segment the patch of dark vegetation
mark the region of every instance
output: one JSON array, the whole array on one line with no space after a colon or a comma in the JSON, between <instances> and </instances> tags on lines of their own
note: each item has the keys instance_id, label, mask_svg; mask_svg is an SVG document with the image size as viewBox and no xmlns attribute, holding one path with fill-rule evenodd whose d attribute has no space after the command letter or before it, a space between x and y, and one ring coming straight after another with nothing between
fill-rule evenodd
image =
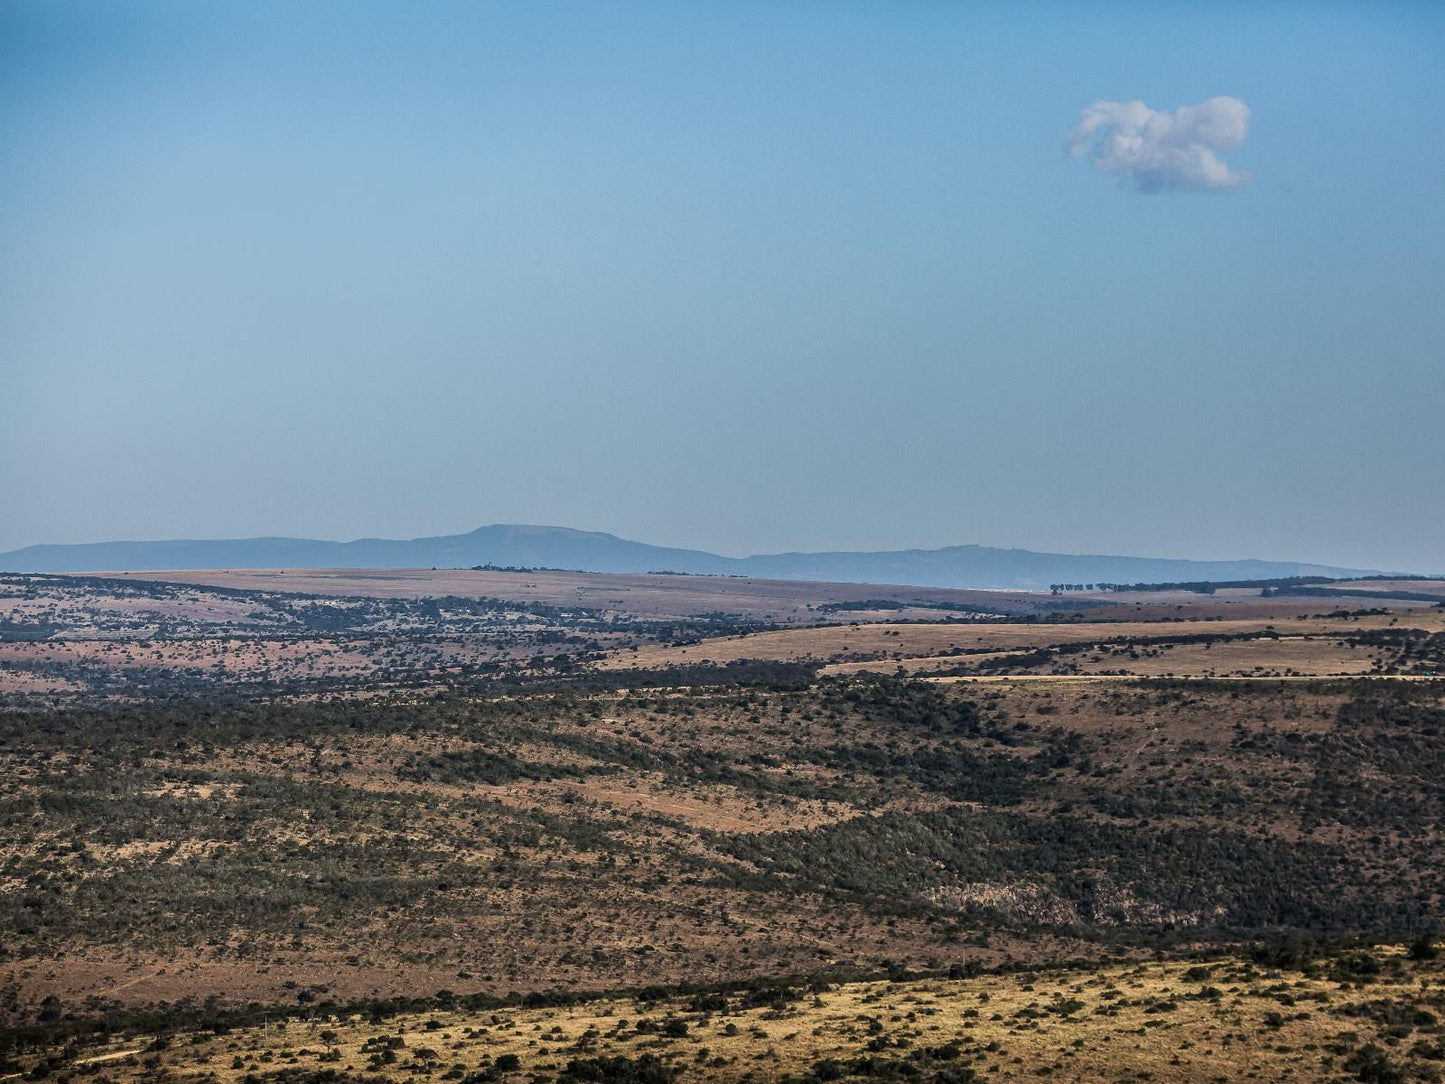
<instances>
[{"instance_id":1,"label":"patch of dark vegetation","mask_svg":"<svg viewBox=\"0 0 1445 1084\"><path fill-rule=\"evenodd\" d=\"M645 1053L635 1058L619 1055L571 1059L556 1079L564 1084L664 1084L670 1084L678 1078L681 1070L665 1063L654 1054Z\"/></svg>"}]
</instances>

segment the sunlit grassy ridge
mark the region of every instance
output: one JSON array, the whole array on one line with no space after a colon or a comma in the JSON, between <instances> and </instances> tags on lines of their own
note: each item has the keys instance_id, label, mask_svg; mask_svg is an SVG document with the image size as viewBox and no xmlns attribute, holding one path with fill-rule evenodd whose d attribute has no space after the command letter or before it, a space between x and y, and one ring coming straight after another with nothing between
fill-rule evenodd
<instances>
[{"instance_id":1,"label":"sunlit grassy ridge","mask_svg":"<svg viewBox=\"0 0 1445 1084\"><path fill-rule=\"evenodd\" d=\"M252 1021L245 1026L121 1032L73 1043L22 1049L9 1056L10 1075L105 1082L162 1081L231 1084L332 1084L346 1080L389 1081L779 1081L882 1080L939 1082L1040 1080L1166 1082L1439 1080L1445 1061L1441 1019L1445 1014L1445 968L1427 941L1409 946L1349 949L1318 957L1278 947L1248 955L944 978L931 977L839 984L774 984L685 995L608 997L559 1006L460 1008L444 996L431 1010L395 1014L321 1010Z\"/></svg>"}]
</instances>

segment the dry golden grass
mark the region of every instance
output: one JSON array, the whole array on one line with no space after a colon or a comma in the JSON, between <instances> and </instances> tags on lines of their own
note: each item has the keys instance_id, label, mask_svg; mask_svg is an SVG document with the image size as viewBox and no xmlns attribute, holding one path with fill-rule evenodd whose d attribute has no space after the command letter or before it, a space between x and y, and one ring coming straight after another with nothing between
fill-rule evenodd
<instances>
[{"instance_id":1,"label":"dry golden grass","mask_svg":"<svg viewBox=\"0 0 1445 1084\"><path fill-rule=\"evenodd\" d=\"M1135 657L1111 652L1070 655L1067 660L1072 672L1068 675L1043 674L1038 676L1234 677L1324 677L1369 675L1378 661L1389 657L1378 648L1354 645L1330 638L1285 637L1221 643L1208 647L1201 644L1161 645L1140 650ZM975 667L1011 657L1008 651L966 657L930 656L903 659L895 664L909 674L923 676L963 664ZM880 670L877 662L834 663L819 670L824 677Z\"/></svg>"},{"instance_id":2,"label":"dry golden grass","mask_svg":"<svg viewBox=\"0 0 1445 1084\"><path fill-rule=\"evenodd\" d=\"M1060 645L1108 643L1137 638L1259 636L1251 640L1139 648L1136 659L1116 653L1093 658L1087 653L1069 655L1066 661L1084 673L1107 673L1146 676L1251 676L1257 673L1319 675L1368 673L1379 650L1345 645L1339 637L1365 630L1396 628L1445 629L1445 615L1436 610L1418 610L1396 615L1369 615L1352 618L1305 617L1284 621L1253 619L1197 621L1121 621L1065 623L932 624L859 624L785 630L711 639L687 646L654 646L611 653L599 666L603 669L655 669L701 662L726 663L743 659L824 663L824 675L902 670L921 674L962 665L970 667L1007 654Z\"/></svg>"},{"instance_id":3,"label":"dry golden grass","mask_svg":"<svg viewBox=\"0 0 1445 1084\"><path fill-rule=\"evenodd\" d=\"M746 1009L735 995L724 1008L702 1009L687 997L644 1002L624 996L559 1008L514 1008L416 1013L372 1021L356 1016L266 1020L220 1035L205 1031L175 1037L163 1048L131 1034L61 1054L56 1072L104 1072L104 1079L238 1082L268 1079L283 1072L325 1069L382 1080L461 1079L512 1055L519 1067L496 1075L505 1080L552 1081L578 1059L654 1056L681 1080L764 1081L811 1076L828 1060L845 1079L890 1078L889 1063L923 1066L923 1081L943 1066L984 1080L1147 1081L1164 1084L1252 1080L1298 1082L1355 1079L1360 1050L1374 1044L1380 1057L1409 1077L1381 1079L1439 1080L1444 970L1439 961L1408 960L1402 949L1372 951L1381 972L1366 978L1329 960L1309 970L1268 971L1240 959L1158 962L953 979L855 983L793 994L792 1000Z\"/></svg>"},{"instance_id":4,"label":"dry golden grass","mask_svg":"<svg viewBox=\"0 0 1445 1084\"><path fill-rule=\"evenodd\" d=\"M1330 588L1363 590L1375 592L1403 591L1413 594L1429 594L1445 599L1445 580L1415 580L1411 579L1385 580L1366 580L1331 583Z\"/></svg>"}]
</instances>

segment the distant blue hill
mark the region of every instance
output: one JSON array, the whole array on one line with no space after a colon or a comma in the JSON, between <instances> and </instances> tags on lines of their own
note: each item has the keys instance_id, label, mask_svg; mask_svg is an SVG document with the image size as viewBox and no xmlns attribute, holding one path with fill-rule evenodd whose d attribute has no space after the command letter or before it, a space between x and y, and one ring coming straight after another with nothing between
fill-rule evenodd
<instances>
[{"instance_id":1,"label":"distant blue hill","mask_svg":"<svg viewBox=\"0 0 1445 1084\"><path fill-rule=\"evenodd\" d=\"M966 588L1045 589L1052 583L1111 583L1220 581L1308 576L1354 577L1377 574L1372 570L1261 560L1205 561L1098 555L1066 555L968 545L936 549L871 552L790 553L728 558L702 551L653 546L602 533L543 526L492 525L465 534L405 540L365 539L343 542L285 538L127 542L32 546L0 554L0 570L12 572L68 572L270 568L450 568L486 565L555 568L608 573L669 572L782 579Z\"/></svg>"}]
</instances>

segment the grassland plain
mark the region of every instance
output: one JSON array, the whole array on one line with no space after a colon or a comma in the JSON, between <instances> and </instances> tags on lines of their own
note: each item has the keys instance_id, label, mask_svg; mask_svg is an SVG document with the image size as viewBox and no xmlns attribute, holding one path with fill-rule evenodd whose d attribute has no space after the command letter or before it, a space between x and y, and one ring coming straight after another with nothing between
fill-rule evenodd
<instances>
[{"instance_id":1,"label":"grassland plain","mask_svg":"<svg viewBox=\"0 0 1445 1084\"><path fill-rule=\"evenodd\" d=\"M958 1084L981 1081L1155 1082L1165 1084L1243 1081L1439 1081L1444 1060L1445 969L1428 941L1408 946L1312 953L1296 946L1240 956L1211 956L1031 970L957 977L896 975L884 981L787 982L507 1004L443 995L424 1005L315 1006L284 1013L195 1014L191 1020L150 1031L134 1020L82 1031L35 1031L3 1053L10 1078L94 1081L98 1084L163 1081L228 1084L325 1084L404 1081L632 1081L912 1081Z\"/></svg>"},{"instance_id":2,"label":"grassland plain","mask_svg":"<svg viewBox=\"0 0 1445 1084\"><path fill-rule=\"evenodd\" d=\"M0 576L0 700L54 705L94 699L141 701L213 693L371 695L397 689L491 688L515 679L601 677L594 685L663 684L698 680L677 670L775 663L820 667L825 675L874 671L953 675L1006 673L1229 677L1429 673L1441 656L1445 619L1433 581L1360 581L1368 598L1282 595L1277 588L1102 592L1084 598L661 575L618 578L575 573L441 571L188 573L186 583L118 576Z\"/></svg>"},{"instance_id":3,"label":"grassland plain","mask_svg":"<svg viewBox=\"0 0 1445 1084\"><path fill-rule=\"evenodd\" d=\"M327 692L370 693L386 689L485 683L520 674L576 672L612 651L837 619L837 607L888 604L890 618L943 617L960 622L1053 612L1066 604L1040 596L841 584L817 584L666 575L622 577L538 571L500 572L465 570L423 571L295 571L152 574L132 576L0 576L0 698L46 698L53 703L94 696L138 700L197 694L217 688L265 693Z\"/></svg>"},{"instance_id":4,"label":"grassland plain","mask_svg":"<svg viewBox=\"0 0 1445 1084\"><path fill-rule=\"evenodd\" d=\"M1400 613L1296 614L1284 619L1217 618L1209 621L1075 621L1067 623L856 623L708 638L691 643L653 645L610 653L598 664L604 669L654 669L703 662L723 664L743 659L802 662L819 665L824 674L903 671L916 674L973 670L992 672L1092 673L1115 676L1349 676L1381 672L1410 672L1397 666L1399 649L1408 643L1426 648L1426 662L1438 658L1441 634L1445 634L1445 612L1433 609Z\"/></svg>"}]
</instances>

